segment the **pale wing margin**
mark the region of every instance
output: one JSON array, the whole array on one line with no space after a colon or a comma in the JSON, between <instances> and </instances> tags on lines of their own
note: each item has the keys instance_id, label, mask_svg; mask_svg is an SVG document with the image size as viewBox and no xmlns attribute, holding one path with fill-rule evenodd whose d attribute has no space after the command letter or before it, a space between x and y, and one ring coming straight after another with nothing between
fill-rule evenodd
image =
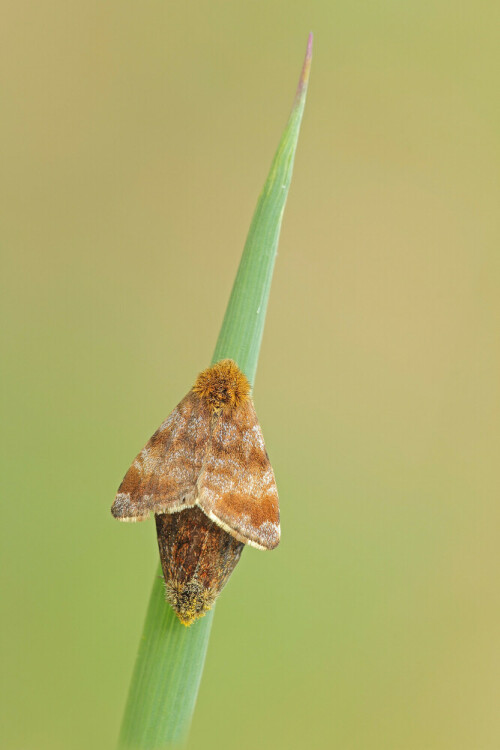
<instances>
[{"instance_id":1,"label":"pale wing margin","mask_svg":"<svg viewBox=\"0 0 500 750\"><path fill-rule=\"evenodd\" d=\"M272 549L278 545L280 537L280 528L278 496L274 474L267 454L261 429L252 402L248 400L234 412L221 415L215 425L198 482L198 505L211 519L239 541L261 549Z\"/></svg>"},{"instance_id":2,"label":"pale wing margin","mask_svg":"<svg viewBox=\"0 0 500 750\"><path fill-rule=\"evenodd\" d=\"M200 398L190 391L186 397L180 402L138 455L120 485L111 510L114 517L124 521L141 521L147 519L151 513L170 513L194 506L196 502L196 484L200 471L209 436L210 413Z\"/></svg>"}]
</instances>

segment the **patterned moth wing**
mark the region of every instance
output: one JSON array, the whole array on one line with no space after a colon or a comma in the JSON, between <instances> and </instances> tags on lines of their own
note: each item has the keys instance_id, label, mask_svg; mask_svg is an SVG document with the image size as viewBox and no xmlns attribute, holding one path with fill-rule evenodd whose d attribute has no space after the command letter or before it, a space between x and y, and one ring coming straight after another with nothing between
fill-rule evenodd
<instances>
[{"instance_id":1,"label":"patterned moth wing","mask_svg":"<svg viewBox=\"0 0 500 750\"><path fill-rule=\"evenodd\" d=\"M172 513L195 505L197 492L196 483L199 476L209 436L210 422L210 410L205 402L190 391L159 428L136 458L120 485L111 510L114 517L123 521L141 521L149 518L151 513Z\"/></svg>"},{"instance_id":2,"label":"patterned moth wing","mask_svg":"<svg viewBox=\"0 0 500 750\"><path fill-rule=\"evenodd\" d=\"M239 541L260 549L273 549L278 545L280 538L280 523L277 488L273 471L266 450L262 433L252 401L248 398L235 408L222 411L215 422L200 476L198 480L198 494L197 505L217 524Z\"/></svg>"}]
</instances>

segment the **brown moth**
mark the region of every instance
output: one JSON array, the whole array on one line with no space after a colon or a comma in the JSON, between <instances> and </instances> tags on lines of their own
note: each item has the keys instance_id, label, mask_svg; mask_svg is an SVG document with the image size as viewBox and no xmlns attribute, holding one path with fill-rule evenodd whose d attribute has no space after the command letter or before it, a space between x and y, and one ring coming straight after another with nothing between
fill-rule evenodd
<instances>
[{"instance_id":1,"label":"brown moth","mask_svg":"<svg viewBox=\"0 0 500 750\"><path fill-rule=\"evenodd\" d=\"M155 513L159 548L166 589L166 598L183 624L189 625L210 609L238 561L245 544L261 549L272 549L278 545L280 537L278 495L274 476L250 394L250 383L233 360L225 359L200 373L193 387L160 427L136 458L122 481L111 509L113 516L121 521L143 521Z\"/></svg>"}]
</instances>

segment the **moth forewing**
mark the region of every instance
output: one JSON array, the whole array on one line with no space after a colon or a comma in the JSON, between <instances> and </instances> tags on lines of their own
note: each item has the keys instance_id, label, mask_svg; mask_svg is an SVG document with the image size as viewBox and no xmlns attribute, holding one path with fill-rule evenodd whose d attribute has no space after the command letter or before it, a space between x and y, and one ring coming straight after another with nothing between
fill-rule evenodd
<instances>
[{"instance_id":1,"label":"moth forewing","mask_svg":"<svg viewBox=\"0 0 500 750\"><path fill-rule=\"evenodd\" d=\"M280 537L280 526L278 496L274 474L266 450L262 433L253 404L249 398L237 408L221 414L215 423L198 483L198 505L210 518L238 540L260 549L273 549L278 545Z\"/></svg>"},{"instance_id":2,"label":"moth forewing","mask_svg":"<svg viewBox=\"0 0 500 750\"><path fill-rule=\"evenodd\" d=\"M151 512L158 513L175 512L194 506L196 502L196 483L201 470L202 462L209 436L210 413L208 407L191 390L154 434L136 458L122 481L112 507L114 517L124 521L141 521L150 517Z\"/></svg>"}]
</instances>

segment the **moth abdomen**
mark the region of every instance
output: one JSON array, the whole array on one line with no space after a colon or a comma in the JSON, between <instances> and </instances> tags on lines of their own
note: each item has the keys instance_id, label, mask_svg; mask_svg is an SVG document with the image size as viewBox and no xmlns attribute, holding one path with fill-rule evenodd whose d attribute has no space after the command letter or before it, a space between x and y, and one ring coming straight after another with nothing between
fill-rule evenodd
<instances>
[{"instance_id":1,"label":"moth abdomen","mask_svg":"<svg viewBox=\"0 0 500 750\"><path fill-rule=\"evenodd\" d=\"M177 513L156 515L157 536L167 599L182 623L187 626L206 613L211 608L238 562L244 545L212 521L197 506Z\"/></svg>"}]
</instances>

